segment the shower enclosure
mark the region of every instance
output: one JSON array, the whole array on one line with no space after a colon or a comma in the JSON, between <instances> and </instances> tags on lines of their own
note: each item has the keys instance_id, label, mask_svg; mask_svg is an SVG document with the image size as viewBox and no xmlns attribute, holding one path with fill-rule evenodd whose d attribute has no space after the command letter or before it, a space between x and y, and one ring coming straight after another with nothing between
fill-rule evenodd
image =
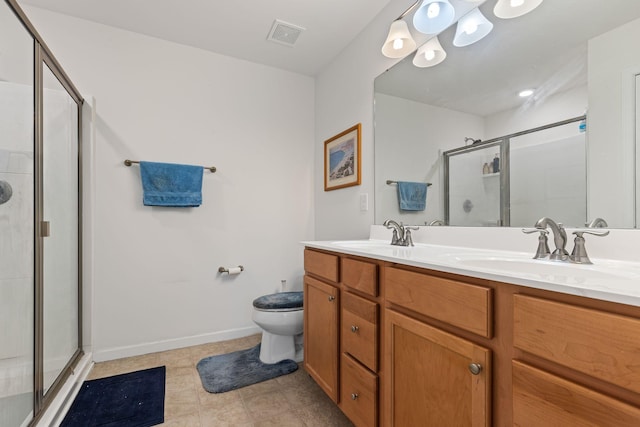
<instances>
[{"instance_id":1,"label":"shower enclosure","mask_svg":"<svg viewBox=\"0 0 640 427\"><path fill-rule=\"evenodd\" d=\"M579 227L584 225L587 217L586 180L586 117L581 116L483 142L443 152L445 195L445 220L448 225L475 226L507 226L530 227L540 218L545 216L562 219L565 224ZM499 166L493 170L494 159Z\"/></svg>"},{"instance_id":2,"label":"shower enclosure","mask_svg":"<svg viewBox=\"0 0 640 427\"><path fill-rule=\"evenodd\" d=\"M80 131L82 99L14 0L0 1L0 165L0 427L20 427L35 424L53 398L81 355L81 268Z\"/></svg>"}]
</instances>

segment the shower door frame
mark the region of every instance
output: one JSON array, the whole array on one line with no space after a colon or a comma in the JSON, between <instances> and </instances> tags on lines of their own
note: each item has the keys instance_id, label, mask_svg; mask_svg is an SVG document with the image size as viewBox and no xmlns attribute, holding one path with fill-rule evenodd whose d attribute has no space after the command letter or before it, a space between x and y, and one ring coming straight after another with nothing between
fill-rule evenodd
<instances>
[{"instance_id":1,"label":"shower door frame","mask_svg":"<svg viewBox=\"0 0 640 427\"><path fill-rule=\"evenodd\" d=\"M82 218L83 194L82 179L82 108L84 100L79 92L18 4L15 0L4 0L33 39L34 71L34 230L34 364L34 391L33 416L28 426L36 425L65 382L73 372L73 369L83 355L82 328L82 250L83 230ZM44 135L43 128L44 113L43 108L43 72L45 65L51 71L77 106L77 178L78 182L77 207L77 306L78 310L77 329L77 348L46 392L44 392L44 315L44 275L43 277L45 225L43 214L44 195L43 156Z\"/></svg>"},{"instance_id":2,"label":"shower door frame","mask_svg":"<svg viewBox=\"0 0 640 427\"><path fill-rule=\"evenodd\" d=\"M35 353L36 357L34 423L57 394L60 388L71 374L74 367L83 355L82 346L82 198L82 134L81 130L82 122L82 98L77 96L54 59L40 44L36 42L35 52L36 80L35 90L36 102L36 133L35 154L36 164L34 169L35 173L35 198L36 202L35 217L35 235L36 239L35 250L36 269L35 282L36 289L35 296ZM78 262L77 281L77 305L78 311L77 338L78 346L57 377L46 392L44 382L44 362L45 358L44 349L44 263L45 256L44 249L45 230L44 207L44 158L43 154L44 144L44 101L43 73L45 65L49 69L66 90L76 104L77 119L77 169L76 173L78 178L77 213L78 250L77 257Z\"/></svg>"},{"instance_id":3,"label":"shower door frame","mask_svg":"<svg viewBox=\"0 0 640 427\"><path fill-rule=\"evenodd\" d=\"M510 136L506 136L482 142L468 146L461 147L443 152L444 180L444 220L446 225L450 225L450 161L451 157L493 147L500 147L500 204L499 209L500 213L499 226L508 226L510 223L510 200L509 161L509 140Z\"/></svg>"},{"instance_id":4,"label":"shower door frame","mask_svg":"<svg viewBox=\"0 0 640 427\"><path fill-rule=\"evenodd\" d=\"M511 222L510 202L510 149L511 139L520 136L537 132L572 123L586 120L586 115L580 116L525 130L467 146L456 148L443 152L444 182L444 210L445 224L449 226L450 216L450 210L449 206L450 202L449 192L450 186L450 158L453 156L467 153L493 146L500 146L500 222L499 226L510 226Z\"/></svg>"}]
</instances>

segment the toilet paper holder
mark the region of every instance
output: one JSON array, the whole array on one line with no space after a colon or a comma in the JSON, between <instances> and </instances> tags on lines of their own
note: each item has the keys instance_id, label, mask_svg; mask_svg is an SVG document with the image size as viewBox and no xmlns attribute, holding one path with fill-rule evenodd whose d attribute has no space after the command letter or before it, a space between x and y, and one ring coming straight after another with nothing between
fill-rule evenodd
<instances>
[{"instance_id":1,"label":"toilet paper holder","mask_svg":"<svg viewBox=\"0 0 640 427\"><path fill-rule=\"evenodd\" d=\"M218 272L221 273L225 273L229 274L230 272L230 269L222 266L221 265L218 269ZM244 271L244 267L241 265L239 265L236 267L240 269L240 272ZM231 269L232 270L234 270L234 268ZM236 272L235 274L237 274Z\"/></svg>"}]
</instances>

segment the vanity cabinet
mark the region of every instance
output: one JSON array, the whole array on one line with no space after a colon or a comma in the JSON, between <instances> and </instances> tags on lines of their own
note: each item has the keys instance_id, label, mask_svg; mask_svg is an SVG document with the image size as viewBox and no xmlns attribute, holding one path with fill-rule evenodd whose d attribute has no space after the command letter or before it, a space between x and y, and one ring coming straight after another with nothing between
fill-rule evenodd
<instances>
[{"instance_id":1,"label":"vanity cabinet","mask_svg":"<svg viewBox=\"0 0 640 427\"><path fill-rule=\"evenodd\" d=\"M384 354L386 358L385 394L388 403L385 426L440 426L444 425L489 426L491 409L492 352L488 348L429 324L427 320L420 320L425 316L443 321L450 325L467 330L484 337L491 336L492 330L491 313L492 289L388 266L385 270L385 294L387 306L411 310L409 314L403 314L391 308L385 309L385 325Z\"/></svg>"},{"instance_id":2,"label":"vanity cabinet","mask_svg":"<svg viewBox=\"0 0 640 427\"><path fill-rule=\"evenodd\" d=\"M307 249L305 253L305 368L356 426L376 427L438 426L636 426L640 425L640 307L632 306L538 289L333 252Z\"/></svg>"},{"instance_id":3,"label":"vanity cabinet","mask_svg":"<svg viewBox=\"0 0 640 427\"><path fill-rule=\"evenodd\" d=\"M304 368L334 402L338 402L339 390L338 385L339 365L339 314L340 294L338 285L339 271L339 258L335 255L306 250L305 258L304 298ZM325 279L320 281L317 277Z\"/></svg>"}]
</instances>

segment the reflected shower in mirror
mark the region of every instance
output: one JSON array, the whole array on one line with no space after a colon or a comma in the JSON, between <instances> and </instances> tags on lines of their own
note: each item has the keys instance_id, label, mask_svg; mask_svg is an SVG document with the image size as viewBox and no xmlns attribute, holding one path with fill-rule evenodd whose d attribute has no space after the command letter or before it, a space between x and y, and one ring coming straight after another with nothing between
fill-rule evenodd
<instances>
[{"instance_id":1,"label":"reflected shower in mirror","mask_svg":"<svg viewBox=\"0 0 640 427\"><path fill-rule=\"evenodd\" d=\"M447 200L443 153L586 115L586 119L567 124L567 129L587 143L575 143L567 155L560 147L568 147L548 137L536 144L524 135L511 140L509 182L495 176L502 197L510 199L511 226L531 226L529 217L514 222L514 213L525 209L530 215L552 216L569 227L580 227L597 217L605 218L612 228L632 228L636 226L636 153L638 118L635 106L640 93L635 81L640 81L640 51L635 45L640 38L640 3L623 0L566 0L543 2L537 9L517 19L502 20L491 14L496 1L485 1L479 8L494 24L493 31L475 44L464 47L452 46L456 28L452 27L437 35L448 55L446 61L429 68L414 67L411 55L375 79L375 224L391 218L413 225L424 225L436 220L445 220ZM406 212L399 209L395 188L384 184L388 180L431 182L424 211ZM493 213L482 220L456 225L486 225L509 224ZM482 193L478 192L458 202L461 210L467 198L477 211L486 201ZM474 168L482 176L484 163L495 157L496 149L489 149ZM532 194L532 174L536 174L536 190L545 187L546 196ZM528 97L517 96L525 89L532 90ZM577 158L586 159L582 167L575 164ZM528 191L533 200L522 201ZM530 177L517 182L520 175Z\"/></svg>"}]
</instances>

